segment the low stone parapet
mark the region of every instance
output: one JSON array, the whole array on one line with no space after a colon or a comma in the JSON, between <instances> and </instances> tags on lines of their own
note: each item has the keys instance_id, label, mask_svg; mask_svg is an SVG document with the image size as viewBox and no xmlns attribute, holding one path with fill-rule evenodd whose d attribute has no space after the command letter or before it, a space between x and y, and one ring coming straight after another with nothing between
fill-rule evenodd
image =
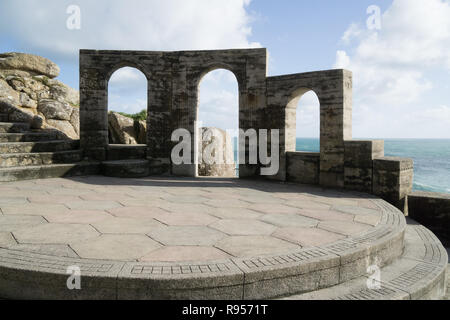
<instances>
[{"instance_id":1,"label":"low stone parapet","mask_svg":"<svg viewBox=\"0 0 450 320\"><path fill-rule=\"evenodd\" d=\"M306 184L312 184L316 185L319 184L320 164L320 153L304 152L286 152L287 172L287 180L292 182L296 182Z\"/></svg>"},{"instance_id":2,"label":"low stone parapet","mask_svg":"<svg viewBox=\"0 0 450 320\"><path fill-rule=\"evenodd\" d=\"M425 226L438 236L445 246L450 246L450 194L427 192L415 191L408 194L408 208L409 216Z\"/></svg>"},{"instance_id":3,"label":"low stone parapet","mask_svg":"<svg viewBox=\"0 0 450 320\"><path fill-rule=\"evenodd\" d=\"M390 157L383 157L381 158L374 159L373 164L373 194L378 196L394 205L405 213L408 211L406 199L408 194L412 191L413 179L413 160L408 158Z\"/></svg>"}]
</instances>

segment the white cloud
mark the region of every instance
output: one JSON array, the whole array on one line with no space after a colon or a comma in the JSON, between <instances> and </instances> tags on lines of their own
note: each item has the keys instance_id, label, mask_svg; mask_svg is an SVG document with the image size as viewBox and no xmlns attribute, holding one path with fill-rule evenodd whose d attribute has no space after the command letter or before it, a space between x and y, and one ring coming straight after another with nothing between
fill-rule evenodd
<instances>
[{"instance_id":1,"label":"white cloud","mask_svg":"<svg viewBox=\"0 0 450 320\"><path fill-rule=\"evenodd\" d=\"M352 23L347 30L346 30L341 39L344 44L349 44L352 39L358 37L362 32L361 28L358 24L354 23Z\"/></svg>"},{"instance_id":2,"label":"white cloud","mask_svg":"<svg viewBox=\"0 0 450 320\"><path fill-rule=\"evenodd\" d=\"M183 50L239 48L259 47L262 45L250 41L252 16L246 11L251 0L212 1L208 0L134 0L130 1L116 0L76 0L41 1L33 0L1 0L0 19L0 29L15 41L18 49L42 55L60 64L64 62L78 67L78 50L82 48L89 49L144 50ZM234 118L237 124L237 89L231 83L236 81L232 74L218 72L207 78L216 84L204 86L203 92L207 95L201 109L209 123L219 126L231 126ZM123 68L114 73L110 80L109 101L110 109L132 113L137 112L146 107L147 102L145 77L137 70L130 68ZM66 26L66 20L70 17L66 12L67 7L72 4L79 5L81 12L81 30L69 30ZM236 104L235 111L232 106L231 117L228 113L230 104Z\"/></svg>"},{"instance_id":3,"label":"white cloud","mask_svg":"<svg viewBox=\"0 0 450 320\"><path fill-rule=\"evenodd\" d=\"M309 91L302 96L298 103L296 114L296 137L320 137L320 104L317 95L313 91Z\"/></svg>"},{"instance_id":4,"label":"white cloud","mask_svg":"<svg viewBox=\"0 0 450 320\"><path fill-rule=\"evenodd\" d=\"M203 126L215 127L227 130L234 130L238 128L239 109L238 88L237 80L232 72L220 69L209 73L201 80L199 87L199 99L198 120L201 121Z\"/></svg>"},{"instance_id":5,"label":"white cloud","mask_svg":"<svg viewBox=\"0 0 450 320\"><path fill-rule=\"evenodd\" d=\"M450 0L393 0L392 4L382 15L381 30L367 30L359 24L352 23L342 37L343 44L347 45L346 50L337 51L334 67L353 70L354 98L354 136L375 136L382 132L396 136L418 136L418 132L410 130L411 118L406 115L413 114L423 122L423 136L450 137L450 132L443 132L437 129L445 118L435 117L433 121L423 116L430 110L441 110L430 102L437 99L436 95L440 95L441 102L448 101L449 93L443 94L443 84L439 82L437 73L450 72ZM386 128L387 123L391 124L391 128Z\"/></svg>"},{"instance_id":6,"label":"white cloud","mask_svg":"<svg viewBox=\"0 0 450 320\"><path fill-rule=\"evenodd\" d=\"M140 71L134 68L124 67L113 73L109 81L108 89L108 106L110 110L119 111L129 113L136 113L147 108L147 80L144 74Z\"/></svg>"},{"instance_id":7,"label":"white cloud","mask_svg":"<svg viewBox=\"0 0 450 320\"><path fill-rule=\"evenodd\" d=\"M350 65L350 58L345 51L341 50L338 50L336 54L336 61L334 65L334 68L339 69L347 69Z\"/></svg>"},{"instance_id":8,"label":"white cloud","mask_svg":"<svg viewBox=\"0 0 450 320\"><path fill-rule=\"evenodd\" d=\"M246 10L249 0L236 0L222 1L200 0L181 1L177 0L135 0L131 1L115 0L102 0L90 1L86 0L70 1L46 1L44 6L43 1L21 0L2 0L0 15L0 28L30 51L37 50L61 57L72 57L82 48L106 49L167 50L210 49L238 47L256 47L261 45L247 41L251 31L250 25L251 18ZM66 20L70 17L65 11L70 4L79 5L81 12L81 30L69 30L66 26Z\"/></svg>"}]
</instances>

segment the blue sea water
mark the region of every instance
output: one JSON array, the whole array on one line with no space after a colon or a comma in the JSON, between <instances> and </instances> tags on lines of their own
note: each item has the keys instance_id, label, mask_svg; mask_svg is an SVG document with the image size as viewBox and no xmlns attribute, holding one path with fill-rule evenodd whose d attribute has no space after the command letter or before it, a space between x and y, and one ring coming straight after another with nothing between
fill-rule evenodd
<instances>
[{"instance_id":1,"label":"blue sea water","mask_svg":"<svg viewBox=\"0 0 450 320\"><path fill-rule=\"evenodd\" d=\"M413 190L436 192L450 193L450 139L383 139L385 142L385 156L393 156L411 158L414 160L414 183ZM297 138L296 145L296 151L320 152L320 143L318 138ZM237 158L237 152L235 148L235 161Z\"/></svg>"}]
</instances>

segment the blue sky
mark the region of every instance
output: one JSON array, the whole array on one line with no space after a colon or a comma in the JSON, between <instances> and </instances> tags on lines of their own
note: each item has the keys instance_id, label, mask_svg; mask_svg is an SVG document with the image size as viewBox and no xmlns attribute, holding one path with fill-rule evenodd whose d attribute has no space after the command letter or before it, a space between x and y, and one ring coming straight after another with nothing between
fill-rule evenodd
<instances>
[{"instance_id":1,"label":"blue sky","mask_svg":"<svg viewBox=\"0 0 450 320\"><path fill-rule=\"evenodd\" d=\"M0 4L0 51L19 51L37 54L51 59L61 67L60 80L78 89L78 52L79 48L165 50L210 49L244 47L267 47L269 52L269 75L275 75L338 68L349 68L354 74L353 136L364 138L450 138L450 87L450 0L318 0L314 1L292 0L194 0L190 1L172 0L133 0L133 6L122 0L69 0L2 0ZM216 71L207 75L201 83L199 118L206 125L232 129L237 127L237 85L233 75L225 71ZM132 70L123 69L115 73L110 82L110 108L135 113L146 106L145 83L142 75ZM307 93L300 101L297 113L297 136L319 136L318 101L313 93ZM66 26L67 17L66 8L72 4L78 5L81 11L81 30L69 30ZM374 5L380 8L380 29L370 29L366 24L368 17L367 8Z\"/></svg>"}]
</instances>

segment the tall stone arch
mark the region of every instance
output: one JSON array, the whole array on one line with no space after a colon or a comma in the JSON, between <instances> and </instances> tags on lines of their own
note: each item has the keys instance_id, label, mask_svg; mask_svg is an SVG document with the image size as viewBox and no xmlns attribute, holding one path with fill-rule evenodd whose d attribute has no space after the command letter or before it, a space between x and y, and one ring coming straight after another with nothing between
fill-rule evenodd
<instances>
[{"instance_id":1,"label":"tall stone arch","mask_svg":"<svg viewBox=\"0 0 450 320\"><path fill-rule=\"evenodd\" d=\"M318 182L323 186L344 187L344 141L352 139L352 75L350 71L339 69L324 71L303 73L267 78L267 106L265 123L267 127L280 129L280 169L278 174L271 179L286 180L287 161L286 156L286 146L289 142L286 135L289 125L288 109L293 100L298 96L310 90L315 92L320 102L320 150Z\"/></svg>"}]
</instances>

